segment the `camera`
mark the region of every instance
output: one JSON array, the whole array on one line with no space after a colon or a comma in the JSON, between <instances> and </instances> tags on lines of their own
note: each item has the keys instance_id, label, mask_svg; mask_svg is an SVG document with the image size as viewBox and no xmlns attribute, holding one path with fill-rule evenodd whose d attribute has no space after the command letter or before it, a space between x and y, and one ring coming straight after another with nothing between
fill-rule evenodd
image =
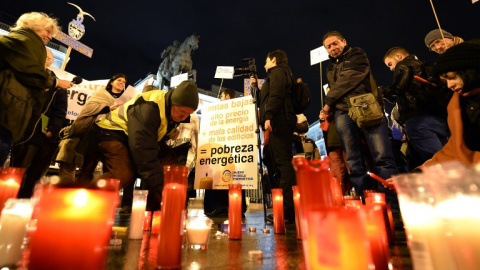
<instances>
[{"instance_id":1,"label":"camera","mask_svg":"<svg viewBox=\"0 0 480 270\"><path fill-rule=\"evenodd\" d=\"M255 58L249 57L251 58L246 58L242 59L242 62L248 62L248 67L235 67L234 70L234 76L240 76L247 75L250 77L255 76L256 74L256 69Z\"/></svg>"}]
</instances>

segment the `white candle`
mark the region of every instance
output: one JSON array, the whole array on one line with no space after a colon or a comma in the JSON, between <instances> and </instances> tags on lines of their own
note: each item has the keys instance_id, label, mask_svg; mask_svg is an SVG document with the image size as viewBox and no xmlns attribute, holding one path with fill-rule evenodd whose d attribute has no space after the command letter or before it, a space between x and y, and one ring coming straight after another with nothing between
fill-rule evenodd
<instances>
[{"instance_id":1,"label":"white candle","mask_svg":"<svg viewBox=\"0 0 480 270\"><path fill-rule=\"evenodd\" d=\"M21 257L23 240L25 236L27 224L31 217L33 209L30 200L26 199L9 199L6 204L0 217L0 265L13 265L19 261Z\"/></svg>"},{"instance_id":2,"label":"white candle","mask_svg":"<svg viewBox=\"0 0 480 270\"><path fill-rule=\"evenodd\" d=\"M195 219L188 222L187 227L186 225L187 239L189 245L206 245L208 242L209 237L211 229L211 220L209 220Z\"/></svg>"},{"instance_id":3,"label":"white candle","mask_svg":"<svg viewBox=\"0 0 480 270\"><path fill-rule=\"evenodd\" d=\"M143 237L143 228L145 216L146 202L144 201L134 201L132 206L132 210L130 224L129 239L142 239Z\"/></svg>"}]
</instances>

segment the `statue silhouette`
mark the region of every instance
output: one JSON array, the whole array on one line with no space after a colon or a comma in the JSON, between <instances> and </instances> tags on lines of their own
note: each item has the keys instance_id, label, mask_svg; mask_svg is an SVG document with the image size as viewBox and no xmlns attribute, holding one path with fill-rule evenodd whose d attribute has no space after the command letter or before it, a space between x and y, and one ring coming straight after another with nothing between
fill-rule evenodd
<instances>
[{"instance_id":1,"label":"statue silhouette","mask_svg":"<svg viewBox=\"0 0 480 270\"><path fill-rule=\"evenodd\" d=\"M192 69L193 63L191 57L192 51L198 49L199 36L195 35L191 35L185 39L185 41L181 44L176 40L162 52L161 56L163 60L159 67L157 74L157 85L159 89L163 89L164 86L169 86L171 79L171 77L182 73L189 73ZM166 83L168 80L168 84Z\"/></svg>"}]
</instances>

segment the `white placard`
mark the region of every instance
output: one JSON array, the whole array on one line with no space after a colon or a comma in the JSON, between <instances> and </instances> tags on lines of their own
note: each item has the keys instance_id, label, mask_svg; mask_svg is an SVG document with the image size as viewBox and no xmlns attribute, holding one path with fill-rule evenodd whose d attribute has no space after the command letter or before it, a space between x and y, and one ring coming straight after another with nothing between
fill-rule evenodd
<instances>
[{"instance_id":1,"label":"white placard","mask_svg":"<svg viewBox=\"0 0 480 270\"><path fill-rule=\"evenodd\" d=\"M170 87L173 88L177 86L182 82L188 80L188 73L184 73L174 76L171 77Z\"/></svg>"},{"instance_id":2,"label":"white placard","mask_svg":"<svg viewBox=\"0 0 480 270\"><path fill-rule=\"evenodd\" d=\"M202 108L202 115L200 124L199 141L197 151L196 169L194 189L228 189L228 185L232 183L241 183L244 189L256 189L258 181L258 153L255 116L256 118L256 112L252 97L248 96L219 102L207 105Z\"/></svg>"},{"instance_id":3,"label":"white placard","mask_svg":"<svg viewBox=\"0 0 480 270\"><path fill-rule=\"evenodd\" d=\"M68 103L67 112L66 118L70 120L75 120L80 113L87 101L94 92L106 86L109 80L107 79L90 81L83 79L81 83L70 88L66 90L67 92ZM53 67L49 67L55 74L59 79L71 81L75 76L75 75L60 69ZM121 97L123 101L122 104L126 101L135 96L139 93L132 86L128 86L125 93Z\"/></svg>"},{"instance_id":4,"label":"white placard","mask_svg":"<svg viewBox=\"0 0 480 270\"><path fill-rule=\"evenodd\" d=\"M233 79L234 71L234 67L232 66L217 66L217 67L214 79L215 78L226 79Z\"/></svg>"},{"instance_id":5,"label":"white placard","mask_svg":"<svg viewBox=\"0 0 480 270\"><path fill-rule=\"evenodd\" d=\"M311 65L315 65L316 64L324 61L329 59L329 55L324 46L322 46L318 48L310 51L310 57Z\"/></svg>"},{"instance_id":6,"label":"white placard","mask_svg":"<svg viewBox=\"0 0 480 270\"><path fill-rule=\"evenodd\" d=\"M327 95L329 86L328 84L324 84L323 86L324 94Z\"/></svg>"}]
</instances>

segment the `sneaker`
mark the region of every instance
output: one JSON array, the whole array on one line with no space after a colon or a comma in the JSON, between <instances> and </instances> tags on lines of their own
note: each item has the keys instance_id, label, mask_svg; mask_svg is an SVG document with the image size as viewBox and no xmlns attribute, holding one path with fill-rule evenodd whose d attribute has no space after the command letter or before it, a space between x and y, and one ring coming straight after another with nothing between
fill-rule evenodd
<instances>
[{"instance_id":1,"label":"sneaker","mask_svg":"<svg viewBox=\"0 0 480 270\"><path fill-rule=\"evenodd\" d=\"M127 215L131 214L132 210L132 207L130 206L123 206L125 207L121 207L118 213L121 215Z\"/></svg>"},{"instance_id":2,"label":"sneaker","mask_svg":"<svg viewBox=\"0 0 480 270\"><path fill-rule=\"evenodd\" d=\"M211 217L227 217L228 215L228 210L224 209L215 209L211 212L204 213L206 216Z\"/></svg>"}]
</instances>

